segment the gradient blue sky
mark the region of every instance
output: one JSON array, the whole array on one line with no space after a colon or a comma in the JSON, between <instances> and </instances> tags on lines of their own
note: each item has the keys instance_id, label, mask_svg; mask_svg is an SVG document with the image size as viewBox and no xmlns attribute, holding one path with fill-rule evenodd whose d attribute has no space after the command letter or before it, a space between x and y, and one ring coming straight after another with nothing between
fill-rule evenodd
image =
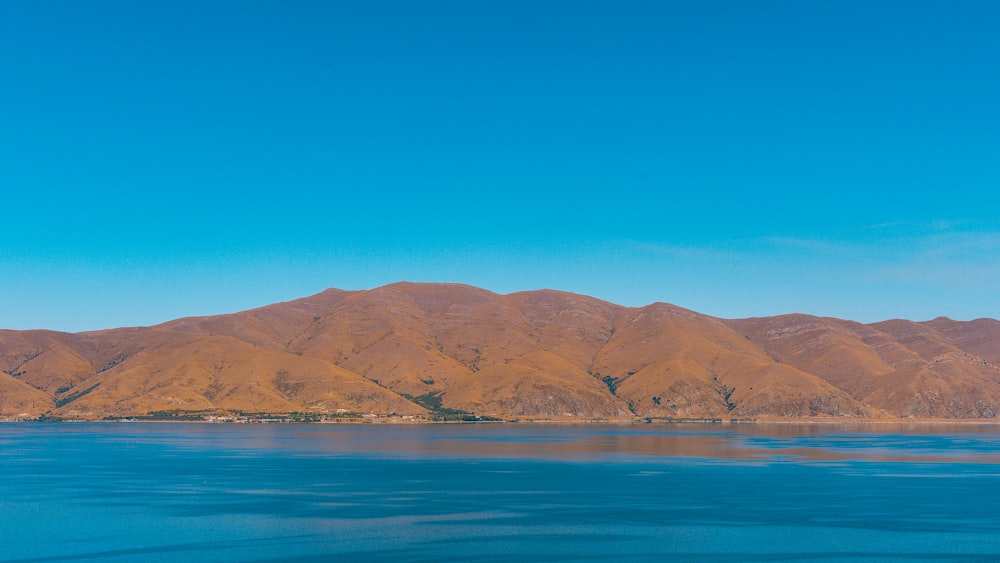
<instances>
[{"instance_id":1,"label":"gradient blue sky","mask_svg":"<svg viewBox=\"0 0 1000 563\"><path fill-rule=\"evenodd\" d=\"M0 327L76 330L151 324L181 316L230 312L311 294L328 287L362 290L398 280L463 282L502 292L549 287L583 293L631 306L663 300L724 318L804 312L859 320L1000 317L1000 3L991 1L430 1L412 2L3 0L0 14Z\"/></svg>"}]
</instances>

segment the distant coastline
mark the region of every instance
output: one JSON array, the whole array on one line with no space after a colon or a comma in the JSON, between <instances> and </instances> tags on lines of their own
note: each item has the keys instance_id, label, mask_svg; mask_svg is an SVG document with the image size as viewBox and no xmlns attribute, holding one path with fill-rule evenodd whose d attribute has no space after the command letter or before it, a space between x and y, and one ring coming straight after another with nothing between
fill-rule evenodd
<instances>
[{"instance_id":1,"label":"distant coastline","mask_svg":"<svg viewBox=\"0 0 1000 563\"><path fill-rule=\"evenodd\" d=\"M153 418L135 417L92 419L15 418L11 417L0 419L0 424L42 423L49 424L225 424L229 425L248 424L310 424L383 425L500 424L507 425L530 424L551 425L662 426L705 425L729 426L745 424L760 425L828 425L833 426L880 425L1000 425L1000 420L984 418L976 419L922 418L839 418L817 417L737 419L714 418L660 418L638 417L596 418L570 417L534 417L503 419L484 417L478 420L437 420L422 418L382 417L348 417L305 420L274 415L267 417L258 417L176 418Z\"/></svg>"},{"instance_id":2,"label":"distant coastline","mask_svg":"<svg viewBox=\"0 0 1000 563\"><path fill-rule=\"evenodd\" d=\"M614 425L649 422L799 420L830 422L868 420L987 420L1000 417L1000 320L987 319L965 322L939 318L924 322L894 320L871 324L800 314L748 319L720 319L665 303L629 308L587 296L552 290L499 294L463 284L399 282L367 291L329 290L305 298L228 315L179 319L151 327L122 328L74 334L45 331L0 331L0 418L36 420L140 420L273 419L314 422L397 417L404 421L613 421Z\"/></svg>"}]
</instances>

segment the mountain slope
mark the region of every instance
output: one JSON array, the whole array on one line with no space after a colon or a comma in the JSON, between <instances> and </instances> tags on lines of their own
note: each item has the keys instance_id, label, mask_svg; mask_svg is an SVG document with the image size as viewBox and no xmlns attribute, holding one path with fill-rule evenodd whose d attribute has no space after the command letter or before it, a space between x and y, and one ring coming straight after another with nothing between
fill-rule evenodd
<instances>
[{"instance_id":1,"label":"mountain slope","mask_svg":"<svg viewBox=\"0 0 1000 563\"><path fill-rule=\"evenodd\" d=\"M835 319L792 315L772 318L731 321L730 325L761 346L773 358L814 374L847 392L853 398L881 412L903 417L994 418L1000 403L1000 371L985 359L961 347L971 341L981 350L988 350L991 334L968 323L948 324L950 328L964 336L964 341L952 340L928 323L895 320L866 325Z\"/></svg>"},{"instance_id":2,"label":"mountain slope","mask_svg":"<svg viewBox=\"0 0 1000 563\"><path fill-rule=\"evenodd\" d=\"M179 319L156 326L68 334L49 331L0 331L0 416L24 418L47 416L88 419L170 413L307 413L330 416L346 413L427 416L450 413L506 417L662 417L668 418L871 417L994 418L1000 411L1000 322L986 318L966 323L942 318L922 323L898 320L866 325L845 320L798 315L736 320L717 319L661 302L632 309L585 296L550 290L501 295L467 285L399 283L364 291L327 290L313 296L228 315Z\"/></svg>"}]
</instances>

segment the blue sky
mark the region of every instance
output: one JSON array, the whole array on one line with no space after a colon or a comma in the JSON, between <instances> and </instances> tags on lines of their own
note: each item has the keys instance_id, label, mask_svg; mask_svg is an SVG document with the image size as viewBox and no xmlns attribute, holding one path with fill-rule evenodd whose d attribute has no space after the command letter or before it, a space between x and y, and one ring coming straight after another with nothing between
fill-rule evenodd
<instances>
[{"instance_id":1,"label":"blue sky","mask_svg":"<svg viewBox=\"0 0 1000 563\"><path fill-rule=\"evenodd\" d=\"M583 293L631 306L662 300L724 318L802 312L861 320L1000 317L1000 5L994 2L686 1L169 2L9 0L0 3L0 254L0 327L78 330L150 324L181 316L230 312L311 294L326 288L365 289L399 280L463 282L502 292L549 287Z\"/></svg>"}]
</instances>

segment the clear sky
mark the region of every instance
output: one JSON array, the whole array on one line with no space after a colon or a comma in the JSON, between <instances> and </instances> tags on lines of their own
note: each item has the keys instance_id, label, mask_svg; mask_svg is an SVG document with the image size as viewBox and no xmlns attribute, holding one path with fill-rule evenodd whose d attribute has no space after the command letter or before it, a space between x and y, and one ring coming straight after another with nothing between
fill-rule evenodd
<instances>
[{"instance_id":1,"label":"clear sky","mask_svg":"<svg viewBox=\"0 0 1000 563\"><path fill-rule=\"evenodd\" d=\"M585 1L149 1L3 0L0 12L0 328L79 330L151 324L182 316L230 312L308 295L326 288L365 289L400 280L464 282L503 293L545 287L584 293L630 306L664 301L725 318L801 312L860 320L1000 317L1000 1Z\"/></svg>"}]
</instances>

